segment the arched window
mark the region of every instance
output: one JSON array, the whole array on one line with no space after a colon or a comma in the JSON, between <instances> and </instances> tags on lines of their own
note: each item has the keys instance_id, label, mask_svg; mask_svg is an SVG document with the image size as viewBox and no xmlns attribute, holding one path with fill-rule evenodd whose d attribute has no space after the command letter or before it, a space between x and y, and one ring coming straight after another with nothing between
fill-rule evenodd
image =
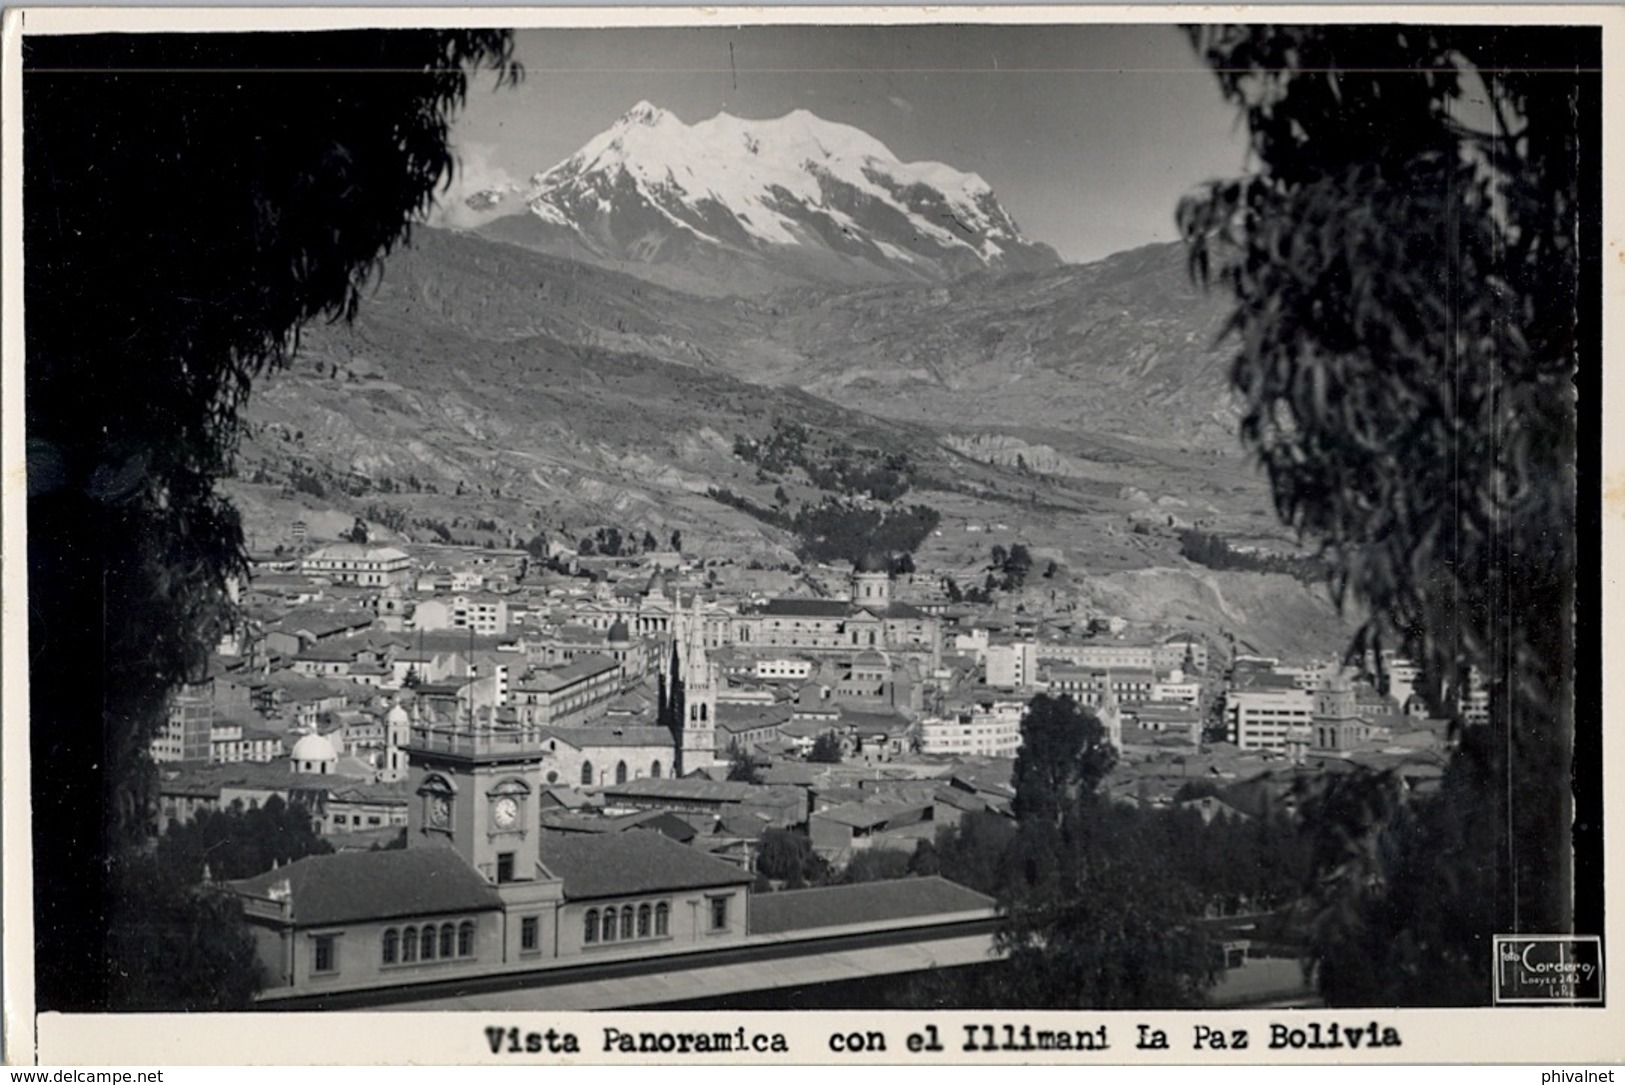
<instances>
[{"instance_id":1,"label":"arched window","mask_svg":"<svg viewBox=\"0 0 1625 1085\"><path fill-rule=\"evenodd\" d=\"M660 937L669 935L669 905L665 902L661 902L656 905L654 913L655 927L655 936Z\"/></svg>"},{"instance_id":2,"label":"arched window","mask_svg":"<svg viewBox=\"0 0 1625 1085\"><path fill-rule=\"evenodd\" d=\"M662 772L661 763L657 760L651 764L651 778L657 779L661 778Z\"/></svg>"},{"instance_id":3,"label":"arched window","mask_svg":"<svg viewBox=\"0 0 1625 1085\"><path fill-rule=\"evenodd\" d=\"M382 964L392 964L396 962L398 953L399 933L395 928L389 928L383 933L382 948Z\"/></svg>"},{"instance_id":4,"label":"arched window","mask_svg":"<svg viewBox=\"0 0 1625 1085\"><path fill-rule=\"evenodd\" d=\"M638 907L637 918L637 937L646 938L651 935L651 908L647 903Z\"/></svg>"},{"instance_id":5,"label":"arched window","mask_svg":"<svg viewBox=\"0 0 1625 1085\"><path fill-rule=\"evenodd\" d=\"M417 949L418 945L417 936L417 927L408 926L402 931L401 954L402 963L411 963L417 959Z\"/></svg>"},{"instance_id":6,"label":"arched window","mask_svg":"<svg viewBox=\"0 0 1625 1085\"><path fill-rule=\"evenodd\" d=\"M708 707L703 701L699 707L699 719L703 722L707 721L708 717Z\"/></svg>"},{"instance_id":7,"label":"arched window","mask_svg":"<svg viewBox=\"0 0 1625 1085\"><path fill-rule=\"evenodd\" d=\"M593 767L591 761L586 761L582 763L581 774L581 783L588 786L592 785L594 781Z\"/></svg>"},{"instance_id":8,"label":"arched window","mask_svg":"<svg viewBox=\"0 0 1625 1085\"><path fill-rule=\"evenodd\" d=\"M621 910L620 937L624 940L631 940L634 936L634 911L630 905Z\"/></svg>"},{"instance_id":9,"label":"arched window","mask_svg":"<svg viewBox=\"0 0 1625 1085\"><path fill-rule=\"evenodd\" d=\"M424 961L429 961L435 959L436 941L436 930L432 924L425 926L422 930L420 940L420 958Z\"/></svg>"},{"instance_id":10,"label":"arched window","mask_svg":"<svg viewBox=\"0 0 1625 1085\"><path fill-rule=\"evenodd\" d=\"M455 956L456 940L456 929L454 924L447 922L440 927L439 950L439 955L443 960Z\"/></svg>"},{"instance_id":11,"label":"arched window","mask_svg":"<svg viewBox=\"0 0 1625 1085\"><path fill-rule=\"evenodd\" d=\"M474 940L475 926L472 920L466 920L459 923L457 939L457 956L462 957L471 957L474 952Z\"/></svg>"},{"instance_id":12,"label":"arched window","mask_svg":"<svg viewBox=\"0 0 1625 1085\"><path fill-rule=\"evenodd\" d=\"M594 943L598 940L599 922L599 912L595 909L590 909L585 913L584 922L584 943Z\"/></svg>"},{"instance_id":13,"label":"arched window","mask_svg":"<svg viewBox=\"0 0 1625 1085\"><path fill-rule=\"evenodd\" d=\"M625 761L620 761L617 765L615 773L615 780L617 784L622 784L626 783L628 770Z\"/></svg>"},{"instance_id":14,"label":"arched window","mask_svg":"<svg viewBox=\"0 0 1625 1085\"><path fill-rule=\"evenodd\" d=\"M617 933L617 911L610 907L603 912L602 935L604 942L616 941Z\"/></svg>"}]
</instances>

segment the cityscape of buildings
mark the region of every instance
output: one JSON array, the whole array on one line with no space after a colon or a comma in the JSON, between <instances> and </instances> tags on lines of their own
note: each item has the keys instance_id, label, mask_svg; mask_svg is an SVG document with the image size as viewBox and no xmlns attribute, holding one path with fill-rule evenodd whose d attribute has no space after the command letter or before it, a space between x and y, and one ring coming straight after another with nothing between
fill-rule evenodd
<instances>
[{"instance_id":1,"label":"cityscape of buildings","mask_svg":"<svg viewBox=\"0 0 1625 1085\"><path fill-rule=\"evenodd\" d=\"M343 542L258 555L239 595L244 622L222 641L208 677L179 691L152 753L160 768L157 832L209 810L253 809L276 797L302 807L334 850L234 883L269 979L262 999L432 997L437 983L462 975L529 982L564 965L736 952L840 937L888 922L912 953L955 945L968 963L991 948L992 900L941 878L785 890L758 882L757 855L765 832L795 830L834 869L875 848L909 853L970 812L1009 816L1023 717L1037 693L1066 696L1095 712L1120 759L1104 785L1117 802L1192 805L1204 818L1257 816L1243 800L1188 794L1193 778L1288 804L1294 778L1360 764L1397 769L1410 788L1436 787L1453 734L1416 695L1417 668L1390 653L1369 676L1328 660L1283 660L1238 654L1217 629L1138 630L1116 615L1035 614L949 600L937 576L891 571L883 560L785 573L777 593L701 556L661 550L626 559L490 549ZM894 949L879 971L919 967ZM1462 707L1469 721L1485 710L1481 695ZM966 950L964 923L980 932Z\"/></svg>"}]
</instances>

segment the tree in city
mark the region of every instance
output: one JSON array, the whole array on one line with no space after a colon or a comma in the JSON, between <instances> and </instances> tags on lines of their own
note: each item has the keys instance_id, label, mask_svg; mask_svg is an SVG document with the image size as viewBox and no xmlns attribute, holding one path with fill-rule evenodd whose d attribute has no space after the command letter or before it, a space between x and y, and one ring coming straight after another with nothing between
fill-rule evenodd
<instances>
[{"instance_id":1,"label":"tree in city","mask_svg":"<svg viewBox=\"0 0 1625 1085\"><path fill-rule=\"evenodd\" d=\"M109 857L109 887L126 907L131 918L112 927L105 941L108 967L117 971L120 981L109 988L106 1009L123 1012L227 1011L244 1009L264 984L263 970L237 898L219 886L182 877L160 857L131 849Z\"/></svg>"},{"instance_id":2,"label":"tree in city","mask_svg":"<svg viewBox=\"0 0 1625 1085\"><path fill-rule=\"evenodd\" d=\"M783 884L785 888L799 888L821 881L826 874L826 865L813 849L811 841L805 833L783 828L771 828L764 831L758 845L757 858L757 871L768 878Z\"/></svg>"},{"instance_id":3,"label":"tree in city","mask_svg":"<svg viewBox=\"0 0 1625 1085\"><path fill-rule=\"evenodd\" d=\"M172 689L201 672L209 650L233 622L226 584L246 571L240 515L215 485L229 471L240 433L239 414L254 379L287 363L304 321L353 317L368 282L452 169L447 118L466 95L470 69L490 66L501 80L519 76L505 31L417 30L278 33L34 35L23 38L23 148L28 489L35 916L37 997L42 1009L95 1009L129 978L108 967L111 883L85 874L141 840L151 823L155 778L147 755Z\"/></svg>"},{"instance_id":4,"label":"tree in city","mask_svg":"<svg viewBox=\"0 0 1625 1085\"><path fill-rule=\"evenodd\" d=\"M1116 762L1116 750L1107 742L1105 729L1096 715L1069 696L1037 695L1030 701L1021 725L1022 743L1014 764L1013 779L1016 795L1013 807L1016 818L1024 824L1045 821L1057 824L1072 801L1082 794L1092 793Z\"/></svg>"},{"instance_id":5,"label":"tree in city","mask_svg":"<svg viewBox=\"0 0 1625 1085\"><path fill-rule=\"evenodd\" d=\"M755 784L761 784L760 773L753 754L735 739L731 742L729 748L729 766L727 776L727 781Z\"/></svg>"},{"instance_id":6,"label":"tree in city","mask_svg":"<svg viewBox=\"0 0 1625 1085\"><path fill-rule=\"evenodd\" d=\"M983 812L965 814L956 825L942 826L937 830L934 845L939 873L950 880L989 895L995 895L1001 883L1003 856L1010 847L1017 831L1017 825L1011 818L997 814Z\"/></svg>"},{"instance_id":7,"label":"tree in city","mask_svg":"<svg viewBox=\"0 0 1625 1085\"><path fill-rule=\"evenodd\" d=\"M834 731L827 731L818 735L814 740L807 756L808 761L817 763L836 764L842 762L842 745L839 737Z\"/></svg>"},{"instance_id":8,"label":"tree in city","mask_svg":"<svg viewBox=\"0 0 1625 1085\"><path fill-rule=\"evenodd\" d=\"M349 531L341 534L343 541L364 545L370 541L370 531L365 521L358 517Z\"/></svg>"},{"instance_id":9,"label":"tree in city","mask_svg":"<svg viewBox=\"0 0 1625 1085\"><path fill-rule=\"evenodd\" d=\"M1281 519L1320 547L1338 603L1366 617L1350 654L1394 646L1424 665L1433 710L1453 716L1475 672L1491 690L1491 741L1462 742L1459 801L1483 809L1472 788L1492 788L1494 801L1465 847L1436 856L1456 873L1429 881L1434 900L1400 879L1423 875L1400 845L1419 833L1400 806L1371 796L1324 806L1323 817L1377 809L1381 816L1340 826L1385 861L1375 896L1337 865L1322 873L1343 885L1320 919L1345 928L1333 941L1362 940L1375 962L1447 960L1458 932L1427 921L1396 925L1382 917L1408 899L1499 931L1558 932L1574 929L1573 832L1597 832L1589 814L1575 821L1570 777L1595 793L1595 769L1574 755L1577 383L1597 370L1597 304L1587 261L1596 243L1600 134L1598 37L1571 28L1383 26L1227 26L1191 30L1192 41L1246 121L1255 171L1211 184L1178 212L1195 276L1234 295L1232 383L1242 401L1241 437L1267 470ZM1479 893L1482 866L1494 868L1494 909L1466 908L1460 895ZM1336 1002L1338 970L1322 970L1323 994Z\"/></svg>"},{"instance_id":10,"label":"tree in city","mask_svg":"<svg viewBox=\"0 0 1625 1085\"><path fill-rule=\"evenodd\" d=\"M1058 821L1024 821L1004 857L998 899L1005 918L997 937L1010 962L1000 1000L1010 1006L1113 1009L1182 1008L1201 1005L1217 973L1210 942L1198 923L1203 911L1203 895L1182 876L1156 832L1155 817L1090 790L1065 802Z\"/></svg>"},{"instance_id":11,"label":"tree in city","mask_svg":"<svg viewBox=\"0 0 1625 1085\"><path fill-rule=\"evenodd\" d=\"M188 884L200 882L207 876L214 881L241 880L308 856L331 853L333 847L320 836L308 810L298 803L288 803L273 794L263 805L245 810L239 803L225 810L204 810L184 824L172 824L158 839L157 856L175 877Z\"/></svg>"},{"instance_id":12,"label":"tree in city","mask_svg":"<svg viewBox=\"0 0 1625 1085\"><path fill-rule=\"evenodd\" d=\"M854 884L866 882L896 880L910 876L911 852L881 847L858 851L850 859L840 878L840 884Z\"/></svg>"}]
</instances>

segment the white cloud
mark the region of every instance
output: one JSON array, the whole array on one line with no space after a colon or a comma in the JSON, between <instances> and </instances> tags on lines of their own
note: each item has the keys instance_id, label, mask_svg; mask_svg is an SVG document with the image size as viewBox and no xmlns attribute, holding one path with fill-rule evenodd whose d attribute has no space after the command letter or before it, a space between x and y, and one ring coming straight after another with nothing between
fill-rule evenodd
<instances>
[{"instance_id":1,"label":"white cloud","mask_svg":"<svg viewBox=\"0 0 1625 1085\"><path fill-rule=\"evenodd\" d=\"M468 228L490 219L498 212L473 210L465 202L470 195L490 189L517 190L517 181L493 160L497 148L491 144L465 143L452 147L456 164L448 189L435 193L435 204L425 218L430 226ZM511 192L499 212L513 214L518 206Z\"/></svg>"}]
</instances>

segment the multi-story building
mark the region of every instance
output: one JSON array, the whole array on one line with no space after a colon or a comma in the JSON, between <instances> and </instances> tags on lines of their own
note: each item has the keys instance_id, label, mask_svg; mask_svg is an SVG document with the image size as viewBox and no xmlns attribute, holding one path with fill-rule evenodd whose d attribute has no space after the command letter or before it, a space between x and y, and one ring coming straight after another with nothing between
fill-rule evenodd
<instances>
[{"instance_id":1,"label":"multi-story building","mask_svg":"<svg viewBox=\"0 0 1625 1085\"><path fill-rule=\"evenodd\" d=\"M520 723L529 725L576 726L602 715L610 702L621 690L621 667L614 659L602 656L585 656L568 665L550 670L531 670L511 685L509 696Z\"/></svg>"},{"instance_id":2,"label":"multi-story building","mask_svg":"<svg viewBox=\"0 0 1625 1085\"><path fill-rule=\"evenodd\" d=\"M546 754L542 728L502 731L455 725L415 727L409 752L406 850L317 855L233 884L272 988L317 991L416 983L542 964L550 960L637 957L665 945L742 941L747 931L750 873L652 832L567 836L542 833L536 824Z\"/></svg>"},{"instance_id":3,"label":"multi-story building","mask_svg":"<svg viewBox=\"0 0 1625 1085\"><path fill-rule=\"evenodd\" d=\"M989 704L981 704L946 717L927 717L920 721L918 731L920 753L969 756L1014 757L1022 745L1021 722L1025 712L1025 705L1016 701L997 701Z\"/></svg>"},{"instance_id":4,"label":"multi-story building","mask_svg":"<svg viewBox=\"0 0 1625 1085\"><path fill-rule=\"evenodd\" d=\"M1154 672L1128 668L1113 670L1051 666L1045 684L1052 695L1068 695L1080 704L1098 706L1105 705L1108 693L1119 703L1138 704L1155 700L1154 693L1158 683Z\"/></svg>"},{"instance_id":5,"label":"multi-story building","mask_svg":"<svg viewBox=\"0 0 1625 1085\"><path fill-rule=\"evenodd\" d=\"M450 630L470 630L480 636L505 636L509 633L510 618L508 604L503 596L487 592L477 592L434 598L417 602L412 617L413 628L427 632Z\"/></svg>"},{"instance_id":6,"label":"multi-story building","mask_svg":"<svg viewBox=\"0 0 1625 1085\"><path fill-rule=\"evenodd\" d=\"M1116 641L1042 642L1037 649L1043 658L1061 661L1080 668L1147 670L1161 672L1177 670L1193 673L1206 670L1208 659L1206 642L1185 634L1179 634L1161 643L1139 643Z\"/></svg>"},{"instance_id":7,"label":"multi-story building","mask_svg":"<svg viewBox=\"0 0 1625 1085\"><path fill-rule=\"evenodd\" d=\"M335 584L348 584L366 587L408 587L412 582L411 559L409 555L392 547L376 547L354 543L338 543L312 552L302 559L300 571L307 575L322 577Z\"/></svg>"},{"instance_id":8,"label":"multi-story building","mask_svg":"<svg viewBox=\"0 0 1625 1085\"><path fill-rule=\"evenodd\" d=\"M754 674L758 679L771 680L806 680L813 674L814 664L808 659L792 656L775 654L764 658L759 658L754 661Z\"/></svg>"},{"instance_id":9,"label":"multi-story building","mask_svg":"<svg viewBox=\"0 0 1625 1085\"><path fill-rule=\"evenodd\" d=\"M1038 681L1037 646L1030 641L988 645L985 655L985 675L987 685L994 688L1008 690L1027 688Z\"/></svg>"},{"instance_id":10,"label":"multi-story building","mask_svg":"<svg viewBox=\"0 0 1625 1085\"><path fill-rule=\"evenodd\" d=\"M1225 712L1230 741L1242 749L1286 751L1290 731L1295 728L1308 729L1314 711L1313 694L1309 691L1296 688L1282 689L1249 689L1230 690L1225 697Z\"/></svg>"}]
</instances>

